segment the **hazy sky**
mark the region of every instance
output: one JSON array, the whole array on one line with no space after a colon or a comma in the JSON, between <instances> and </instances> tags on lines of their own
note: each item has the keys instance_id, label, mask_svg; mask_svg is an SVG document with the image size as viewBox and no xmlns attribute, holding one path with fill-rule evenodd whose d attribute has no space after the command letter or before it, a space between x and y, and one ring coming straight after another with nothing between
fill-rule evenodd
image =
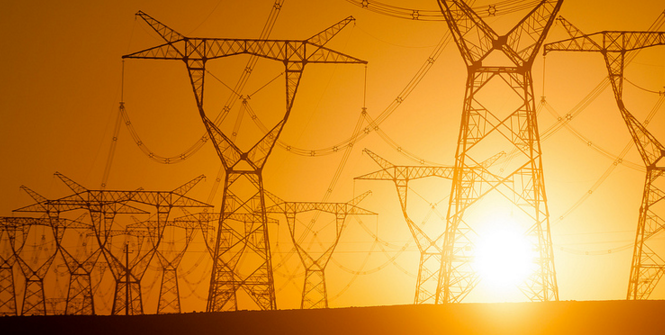
<instances>
[{"instance_id":1,"label":"hazy sky","mask_svg":"<svg viewBox=\"0 0 665 335\"><path fill-rule=\"evenodd\" d=\"M12 210L33 203L18 187L23 184L51 199L68 194L53 173L58 171L89 188L100 188L121 95L122 55L163 43L135 13L140 9L188 37L258 38L274 1L220 0L181 2L147 1L4 1L0 2L0 158L0 215L10 216ZM307 65L292 113L281 138L288 145L315 152L301 157L278 146L268 161L264 173L266 189L289 201L320 201L325 195L343 154L321 155L316 151L348 140L363 108L363 87L367 87L366 106L370 115L377 116L398 96L448 30L444 22L413 21L384 16L360 8L344 0L286 0L271 36L277 39L305 39L352 14L357 20L328 44L331 48L368 61L367 73L363 65ZM542 141L544 167L561 300L624 299L626 293L634 234L644 178L642 164L634 148L593 194L562 220L558 219L592 188L630 140L609 88L564 127ZM331 307L412 303L418 255L403 219L394 187L390 182L356 181L352 179L378 168L361 150L367 148L398 165L418 165L395 149L374 131L356 143L329 200L344 202L370 189L374 194L360 205L379 214L378 218L351 219L327 271ZM175 156L186 150L204 134L183 62L128 59L124 71L124 101L134 127L146 145L160 156ZM380 127L398 146L427 161L453 165L466 72L456 46L450 42L418 87ZM209 178L189 194L206 202L221 165L210 142L188 160L175 164L159 164L142 153L123 126L108 183L108 189L170 190L203 173ZM558 115L564 117L607 75L600 54L553 53L533 64L536 97L543 95ZM605 1L565 0L560 13L584 32L607 30L646 30L665 8L662 1ZM280 63L262 60L241 94L253 96L249 103L260 117L279 118L284 109L283 77L269 82L283 71ZM665 47L656 47L642 53L626 71L626 78L636 85L651 91L665 91ZM431 202L445 218L450 183L441 181L414 183L409 205L415 222L430 217L430 226L442 223L429 210ZM302 273L297 257L291 257L275 272L279 308L299 307ZM639 120L644 119L660 97L626 82L625 103ZM248 58L242 56L210 63L209 70L225 84L233 87ZM275 264L280 264L292 248L285 223L270 227ZM208 75L207 110L214 117L232 93ZM390 5L437 10L435 1L383 0ZM665 142L665 113L662 106L648 128ZM194 292L185 287L189 309L202 309L206 288ZM487 19L491 25L505 29L527 12ZM557 123L557 116L543 108L538 117L542 133ZM562 27L554 25L547 42L567 37ZM240 129L243 135L255 132L255 127L247 116ZM191 268L201 253L185 260L182 267ZM487 297L476 293L466 301L489 301ZM651 298L665 299L665 284ZM219 209L221 191L211 202ZM321 226L335 219L321 217ZM478 7L492 2L476 1ZM191 248L204 250L200 243Z\"/></svg>"}]
</instances>

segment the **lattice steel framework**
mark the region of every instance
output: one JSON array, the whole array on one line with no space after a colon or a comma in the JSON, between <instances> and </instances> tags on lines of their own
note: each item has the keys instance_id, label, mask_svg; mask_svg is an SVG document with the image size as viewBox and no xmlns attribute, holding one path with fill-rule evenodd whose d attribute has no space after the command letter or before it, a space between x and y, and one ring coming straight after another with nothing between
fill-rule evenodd
<instances>
[{"instance_id":1,"label":"lattice steel framework","mask_svg":"<svg viewBox=\"0 0 665 335\"><path fill-rule=\"evenodd\" d=\"M305 277L302 294L301 309L328 308L328 298L325 277L325 270L337 246L344 228L347 215L377 215L375 213L357 206L361 201L371 194L371 190L345 203L311 202L286 202L266 191L266 193L276 205L265 208L267 213L280 213L285 215L287 222L291 239L302 263L305 268ZM296 225L296 219L297 213L316 211L328 213L335 215L335 237L332 243L317 257L303 246L297 234Z\"/></svg>"},{"instance_id":2,"label":"lattice steel framework","mask_svg":"<svg viewBox=\"0 0 665 335\"><path fill-rule=\"evenodd\" d=\"M562 0L543 0L506 35L499 35L462 0L438 0L439 5L467 67L468 75L457 148L442 256L440 281L437 287L436 303L461 302L479 281L472 267L474 234L473 226L478 223L466 221L469 212L491 208L479 200L497 196L522 217L528 226L525 234L537 250L535 262L537 268L519 288L532 301L558 300L558 294L542 165L540 141L535 109L531 68L534 60L562 4ZM514 151L518 154L501 173L499 180L488 180L471 168L501 150L508 152ZM506 112L499 105L493 106L499 98L503 101L515 100L517 107ZM510 92L498 97L494 91L496 84ZM500 59L507 65L494 66L487 64Z\"/></svg>"},{"instance_id":3,"label":"lattice steel framework","mask_svg":"<svg viewBox=\"0 0 665 335\"><path fill-rule=\"evenodd\" d=\"M259 308L265 310L276 309L275 293L266 217L262 170L290 114L305 65L309 63L367 63L358 59L324 47L327 42L354 19L349 17L306 40L269 40L202 38L188 38L142 12L137 12L139 16L165 40L165 44L127 55L122 58L177 60L185 61L199 113L226 172L223 191L221 216L214 249L212 273L206 311L238 310L237 293L243 289ZM204 96L205 68L207 61L240 54L246 54L283 62L285 66L286 80L286 111L283 118L247 151L241 150L228 135L223 133L218 126L208 118L204 109ZM239 263L241 258L246 260L241 267Z\"/></svg>"},{"instance_id":4,"label":"lattice steel framework","mask_svg":"<svg viewBox=\"0 0 665 335\"><path fill-rule=\"evenodd\" d=\"M420 253L419 265L414 298L414 304L422 304L435 303L436 297L436 291L440 276L441 258L444 234L429 235L417 224L412 220L407 211L407 205L409 181L431 177L437 177L447 179L452 179L455 167L449 166L397 166L382 158L366 148L364 152L382 168L380 170L355 178L359 180L388 180L394 182L398 195L403 216ZM483 175L485 179L494 180L496 179L485 169L506 154L500 153L477 166L473 167L475 175Z\"/></svg>"},{"instance_id":5,"label":"lattice steel framework","mask_svg":"<svg viewBox=\"0 0 665 335\"><path fill-rule=\"evenodd\" d=\"M127 203L132 196L131 192L113 192L109 194L97 193L89 194L91 199L84 199L86 189L60 174L56 172L56 176L60 177L75 192L81 192L60 199L52 200L47 199L26 187L22 187L37 203L14 210L14 212L25 212L42 213L51 218L59 218L61 213L83 209L87 210L90 214L92 223L90 227L97 241L98 249L93 251L90 257L83 259L71 256L67 250L62 253L70 273L68 293L65 310L65 314L76 314L91 315L95 313L94 297L92 293L92 279L91 274L107 240L114 219L117 214L148 214L146 211L127 205Z\"/></svg>"},{"instance_id":6,"label":"lattice steel framework","mask_svg":"<svg viewBox=\"0 0 665 335\"><path fill-rule=\"evenodd\" d=\"M83 223L80 218L74 221L63 219L57 219L51 218L49 221L54 232L56 244L58 250L63 258L68 271L70 275L67 296L64 300L64 314L69 315L94 315L95 311L93 295L93 287L91 277L91 273L101 254L101 250L92 235L92 225ZM81 238L75 246L74 252L63 244L63 240L66 230L74 230L79 231ZM89 248L91 252L85 252L90 242L94 245ZM55 298L58 302L61 298Z\"/></svg>"},{"instance_id":7,"label":"lattice steel framework","mask_svg":"<svg viewBox=\"0 0 665 335\"><path fill-rule=\"evenodd\" d=\"M56 171L56 176L62 180L75 194L54 200L48 200L25 188L37 202L31 205L15 210L15 212L34 212L45 213L50 217L59 217L61 212L77 210L87 210L92 220L91 227L104 257L116 282L112 314L143 314L140 283L158 246L170 212L172 208L197 207L206 208L212 206L184 195L205 177L200 176L171 191L146 191L142 189L131 191L97 190L89 190ZM130 202L156 207L156 223L145 229L113 229L114 220L117 214L149 214L145 210L131 206ZM147 236L152 238L152 246L140 254L141 250L136 251L136 255L129 264L123 257L112 254L110 239L119 235L127 235L134 236L143 242ZM76 309L75 296L87 296L94 263L69 259L81 272L77 274L84 277L84 286L71 281L80 279L78 275L70 277L70 288L79 286L82 291L70 293L67 302L67 310ZM90 301L85 303L87 312L93 304L91 295Z\"/></svg>"},{"instance_id":8,"label":"lattice steel framework","mask_svg":"<svg viewBox=\"0 0 665 335\"><path fill-rule=\"evenodd\" d=\"M0 217L0 316L18 316L18 310L16 292L16 287L13 270L17 260L17 253L20 253L26 241L27 230L29 227L30 218L12 217Z\"/></svg>"},{"instance_id":9,"label":"lattice steel framework","mask_svg":"<svg viewBox=\"0 0 665 335\"><path fill-rule=\"evenodd\" d=\"M176 250L174 244L164 241L163 235L161 238L161 247L156 247L155 250L162 272L157 308L157 314L174 313L181 313L181 304L179 287L178 282L178 269L183 258L197 230L200 229L199 224L199 220L192 219L186 219L181 217L167 222L165 227L178 228L185 232L184 242L180 249ZM154 226L159 223L155 221L147 221L139 223L141 226L148 227Z\"/></svg>"},{"instance_id":10,"label":"lattice steel framework","mask_svg":"<svg viewBox=\"0 0 665 335\"><path fill-rule=\"evenodd\" d=\"M35 250L30 253L16 253L17 262L25 279L23 300L21 308L21 315L27 316L34 315L47 315L48 311L46 304L46 298L44 288L44 280L48 271L56 257L58 253L57 243L47 241L46 234L43 234ZM26 233L26 238L30 229L37 226L51 227L50 218L44 218L40 219L35 219L23 223L28 225ZM52 232L56 241L58 237L55 231ZM47 246L52 243L52 250ZM24 247L22 251L26 250Z\"/></svg>"},{"instance_id":11,"label":"lattice steel framework","mask_svg":"<svg viewBox=\"0 0 665 335\"><path fill-rule=\"evenodd\" d=\"M658 244L652 237L664 229L665 223L662 208L655 205L665 199L665 192L662 188L663 176L665 172L665 148L646 127L637 120L627 109L623 100L623 75L627 53L636 50L659 45L665 45L665 32L641 32L607 31L586 35L562 17L560 20L570 35L570 39L546 44L543 52L560 51L598 52L603 55L617 105L631 136L646 167L646 177L639 214L627 293L627 300L640 300L648 298L665 272L665 261L655 248Z\"/></svg>"}]
</instances>

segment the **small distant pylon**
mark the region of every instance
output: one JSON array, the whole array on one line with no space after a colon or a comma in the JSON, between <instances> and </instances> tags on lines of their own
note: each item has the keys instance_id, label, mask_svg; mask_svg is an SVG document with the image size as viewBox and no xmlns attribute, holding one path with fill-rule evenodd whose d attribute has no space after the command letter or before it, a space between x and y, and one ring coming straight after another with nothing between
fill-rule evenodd
<instances>
[{"instance_id":1,"label":"small distant pylon","mask_svg":"<svg viewBox=\"0 0 665 335\"><path fill-rule=\"evenodd\" d=\"M144 13L138 11L138 15L165 40L165 44L127 55L122 58L182 60L186 64L199 113L226 172L223 191L221 216L213 256L213 265L206 311L238 310L237 292L242 289L261 310L273 310L277 308L273 276L272 262L269 243L262 170L290 114L305 65L311 63L347 63L365 64L366 62L324 47L327 42L354 19L350 17L305 40L270 40L199 38L186 37ZM286 111L283 118L247 151L241 150L232 139L235 135L229 137L206 114L204 107L204 83L207 61L239 54L247 54L283 62L285 66L286 80Z\"/></svg>"},{"instance_id":2,"label":"small distant pylon","mask_svg":"<svg viewBox=\"0 0 665 335\"><path fill-rule=\"evenodd\" d=\"M441 265L441 258L443 238L443 228L440 234L433 236L429 235L418 226L410 217L407 210L407 205L409 181L431 177L437 177L445 179L452 179L454 167L450 166L397 166L382 158L366 148L364 152L382 168L380 170L355 178L359 180L390 180L395 184L404 218L420 253L420 258L414 298L414 304L422 304L435 303L435 295L440 276L439 270ZM486 168L490 166L505 153L499 153L479 165L474 171L474 175L484 176L484 178L491 178Z\"/></svg>"},{"instance_id":3,"label":"small distant pylon","mask_svg":"<svg viewBox=\"0 0 665 335\"><path fill-rule=\"evenodd\" d=\"M519 288L530 301L545 301L558 300L558 288L555 271L542 164L541 150L533 90L532 65L563 1L559 0L542 0L513 28L505 35L499 35L462 0L438 0L439 6L467 67L468 74L455 162L455 168L447 216L447 224L442 253L441 280L437 288L436 303L461 302L477 284L477 275L471 265L474 242L472 238L473 227L481 222L469 222L468 210L491 211L479 200L495 197L512 213L516 213L527 228L525 235L537 250L534 262L537 268ZM486 158L500 151L517 153L495 181L475 177L471 168ZM508 93L500 96L505 103L495 105L497 93L492 87L497 84ZM493 64L498 61L510 65Z\"/></svg>"},{"instance_id":4,"label":"small distant pylon","mask_svg":"<svg viewBox=\"0 0 665 335\"><path fill-rule=\"evenodd\" d=\"M157 314L178 313L182 312L181 305L180 292L178 282L178 269L182 260L186 253L190 244L194 237L196 231L200 229L199 224L200 222L192 217L185 219L181 217L171 220L166 223L166 227L177 228L184 230L185 236L183 245L179 250L175 250L173 244L163 240L155 250L161 268L162 276L160 283L159 294L157 308ZM153 226L157 223L154 221L147 221L138 223L142 226ZM164 248L165 243L168 247Z\"/></svg>"},{"instance_id":5,"label":"small distant pylon","mask_svg":"<svg viewBox=\"0 0 665 335\"><path fill-rule=\"evenodd\" d=\"M647 300L665 272L665 261L662 254L657 252L663 245L651 238L662 230L665 224L663 208L655 204L665 200L665 193L662 182L665 171L665 146L658 141L653 134L628 111L623 100L623 83L627 54L632 51L659 45L665 45L665 32L635 32L619 31L585 34L561 16L560 21L571 37L570 39L545 44L545 53L553 51L575 51L598 52L603 55L617 105L624 121L646 167L646 177L639 214L627 293L627 300Z\"/></svg>"},{"instance_id":6,"label":"small distant pylon","mask_svg":"<svg viewBox=\"0 0 665 335\"><path fill-rule=\"evenodd\" d=\"M274 195L266 191L267 196L276 204L266 208L266 213L276 213L285 214L291 239L305 269L305 277L302 294L301 309L328 308L328 298L325 277L325 270L338 244L345 225L346 218L350 215L376 215L376 213L356 206L369 195L371 191L366 192L359 196L345 203L311 202L286 202ZM310 211L317 211L329 213L335 215L336 228L334 241L316 258L312 252L303 247L296 235L296 214Z\"/></svg>"},{"instance_id":7,"label":"small distant pylon","mask_svg":"<svg viewBox=\"0 0 665 335\"><path fill-rule=\"evenodd\" d=\"M16 293L16 285L14 279L14 266L17 262L17 258L16 254L20 252L25 244L27 232L29 225L24 223L28 218L14 217L0 217L0 316L18 316L18 311Z\"/></svg>"},{"instance_id":8,"label":"small distant pylon","mask_svg":"<svg viewBox=\"0 0 665 335\"><path fill-rule=\"evenodd\" d=\"M46 298L44 288L44 280L49 269L56 257L58 252L57 248L53 242L53 248L50 249L45 235L42 235L37 250L29 254L19 253L17 255L18 263L25 280L23 301L21 309L21 315L25 316L38 315L47 315ZM39 226L51 227L47 219L35 220L29 223L30 229Z\"/></svg>"},{"instance_id":9,"label":"small distant pylon","mask_svg":"<svg viewBox=\"0 0 665 335\"><path fill-rule=\"evenodd\" d=\"M49 221L54 231L57 247L64 261L69 274L69 284L67 292L67 296L64 300L64 308L63 313L66 315L95 315L95 308L91 274L101 254L101 249L94 238L93 232L91 224L82 223L83 217L88 214L85 213L75 220L57 219L51 218ZM63 245L63 240L66 230L79 232L79 237L77 243L72 246L68 245Z\"/></svg>"},{"instance_id":10,"label":"small distant pylon","mask_svg":"<svg viewBox=\"0 0 665 335\"><path fill-rule=\"evenodd\" d=\"M105 247L106 258L112 261L108 265L115 280L115 286L112 310L112 315L140 315L144 313L141 285L141 280L148 267L150 257L154 253L152 247L144 248L146 239L154 239L157 237L153 235L147 229L133 228L128 228L121 230L110 230L108 243ZM111 249L114 237L123 237L123 243L122 254L112 254ZM130 240L135 243L129 243Z\"/></svg>"}]
</instances>

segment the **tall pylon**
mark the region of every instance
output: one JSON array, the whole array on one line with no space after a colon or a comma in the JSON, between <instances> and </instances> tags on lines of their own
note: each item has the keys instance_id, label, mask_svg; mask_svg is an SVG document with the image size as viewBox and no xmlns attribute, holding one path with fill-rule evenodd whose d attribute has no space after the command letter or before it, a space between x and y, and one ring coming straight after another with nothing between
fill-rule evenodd
<instances>
[{"instance_id":1,"label":"tall pylon","mask_svg":"<svg viewBox=\"0 0 665 335\"><path fill-rule=\"evenodd\" d=\"M431 177L436 177L451 180L454 172L454 166L396 166L366 148L364 152L382 168L380 170L355 178L357 180L388 180L394 182L404 218L420 253L420 257L414 299L414 304L430 304L435 303L437 286L439 282L444 231L442 229L440 233L428 234L417 224L413 221L408 213L407 206L409 181ZM492 179L486 169L506 154L502 152L474 167L475 175L482 175L488 179Z\"/></svg>"},{"instance_id":2,"label":"tall pylon","mask_svg":"<svg viewBox=\"0 0 665 335\"><path fill-rule=\"evenodd\" d=\"M563 18L559 18L572 38L547 44L544 50L546 54L552 51L574 51L597 52L602 53L620 113L646 167L646 176L638 219L627 293L627 300L639 300L648 299L665 272L665 261L662 254L657 252L658 241L651 238L663 229L665 224L663 208L655 205L659 202L665 200L665 186L663 176L665 172L665 148L648 129L633 116L624 104L623 93L624 69L628 52L659 45L665 45L665 32L647 32L607 31L590 34L585 34Z\"/></svg>"},{"instance_id":3,"label":"tall pylon","mask_svg":"<svg viewBox=\"0 0 665 335\"><path fill-rule=\"evenodd\" d=\"M225 170L220 222L214 249L213 265L206 311L238 310L237 292L242 289L261 310L272 310L277 308L268 235L266 209L262 170L290 114L305 65L309 63L344 63L367 64L364 61L324 47L327 42L354 19L349 17L306 40L265 40L186 37L144 13L139 11L137 15L162 37L166 44L123 56L127 58L175 60L185 61L199 113ZM239 54L253 55L285 63L286 77L286 111L283 118L247 151L243 150L208 117L204 109L204 83L207 61Z\"/></svg>"},{"instance_id":4,"label":"tall pylon","mask_svg":"<svg viewBox=\"0 0 665 335\"><path fill-rule=\"evenodd\" d=\"M301 301L301 309L328 308L328 298L325 277L325 270L338 244L345 226L347 215L377 215L375 213L357 206L361 201L371 194L371 190L345 203L315 202L286 202L276 196L265 191L275 205L266 208L266 213L280 213L285 215L291 239L302 263L305 268L305 277ZM315 211L329 213L335 215L335 238L317 258L312 252L304 247L298 237L296 227L296 217L298 213L310 212Z\"/></svg>"},{"instance_id":5,"label":"tall pylon","mask_svg":"<svg viewBox=\"0 0 665 335\"><path fill-rule=\"evenodd\" d=\"M534 262L538 268L519 287L530 301L558 301L558 288L556 279L542 164L541 148L533 92L532 65L563 1L559 0L543 0L505 35L499 35L462 0L438 0L439 5L467 67L468 73L449 204L442 256L440 281L437 287L436 303L461 302L476 285L478 276L472 267L475 237L474 227L488 223L483 216L489 217L500 210L509 212L513 221L526 231L525 235L537 250ZM517 153L497 171L498 180L489 180L475 173L471 167L501 151Z\"/></svg>"}]
</instances>

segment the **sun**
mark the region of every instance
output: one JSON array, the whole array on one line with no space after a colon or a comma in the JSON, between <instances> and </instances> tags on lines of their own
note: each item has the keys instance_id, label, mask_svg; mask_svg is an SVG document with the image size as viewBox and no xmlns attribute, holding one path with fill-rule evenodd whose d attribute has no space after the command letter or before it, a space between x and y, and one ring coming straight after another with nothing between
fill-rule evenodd
<instances>
[{"instance_id":1,"label":"sun","mask_svg":"<svg viewBox=\"0 0 665 335\"><path fill-rule=\"evenodd\" d=\"M524 282L535 269L534 259L535 255L533 246L513 220L496 218L488 227L479 234L474 250L473 268L484 283L495 289L499 289L516 286Z\"/></svg>"}]
</instances>

